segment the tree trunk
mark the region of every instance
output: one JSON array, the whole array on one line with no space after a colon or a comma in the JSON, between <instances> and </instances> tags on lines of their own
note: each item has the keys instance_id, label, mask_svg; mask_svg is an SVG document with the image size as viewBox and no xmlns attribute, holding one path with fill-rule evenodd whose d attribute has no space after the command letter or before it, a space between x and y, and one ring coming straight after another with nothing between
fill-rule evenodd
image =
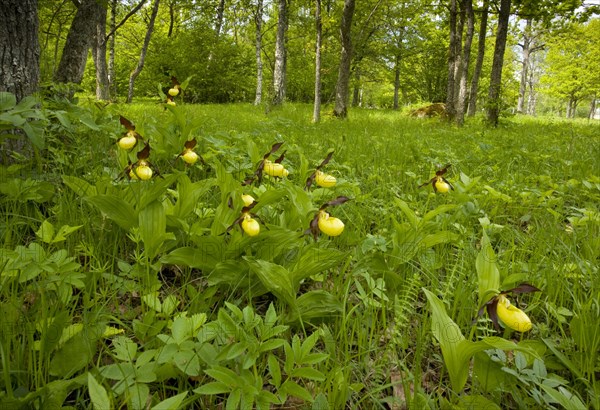
<instances>
[{"instance_id":1,"label":"tree trunk","mask_svg":"<svg viewBox=\"0 0 600 410\"><path fill-rule=\"evenodd\" d=\"M522 48L522 66L520 80L519 92L517 108L517 112L521 114L525 113L525 98L528 76L529 62L530 58L531 42L532 44L531 37L532 23L531 19L527 19L523 37L523 44L519 44Z\"/></svg>"},{"instance_id":2,"label":"tree trunk","mask_svg":"<svg viewBox=\"0 0 600 410\"><path fill-rule=\"evenodd\" d=\"M174 0L168 3L169 9L169 27L167 35L169 39L173 34L174 25L175 21L175 17Z\"/></svg>"},{"instance_id":3,"label":"tree trunk","mask_svg":"<svg viewBox=\"0 0 600 410\"><path fill-rule=\"evenodd\" d=\"M255 17L255 28L256 32L255 49L256 56L257 74L257 78L256 91L254 105L260 105L262 102L263 78L262 48L262 30L263 0L257 0L256 12Z\"/></svg>"},{"instance_id":4,"label":"tree trunk","mask_svg":"<svg viewBox=\"0 0 600 410\"><path fill-rule=\"evenodd\" d=\"M336 85L336 93L334 115L341 118L347 118L347 108L349 96L349 89L350 69L352 57L352 48L351 33L352 23L355 7L355 0L345 0L340 28L341 44L341 51L337 82Z\"/></svg>"},{"instance_id":5,"label":"tree trunk","mask_svg":"<svg viewBox=\"0 0 600 410\"><path fill-rule=\"evenodd\" d=\"M0 91L9 92L15 95L17 102L26 97L36 92L40 76L40 46L38 36L39 24L37 10L37 0L3 0L0 10ZM26 137L16 139L6 138L0 146L0 164L6 164L11 161L10 153L15 151L26 156L31 154Z\"/></svg>"},{"instance_id":6,"label":"tree trunk","mask_svg":"<svg viewBox=\"0 0 600 410\"><path fill-rule=\"evenodd\" d=\"M284 103L286 91L286 72L287 58L286 54L287 32L287 0L278 0L278 17L276 41L274 74L273 85L274 93L272 101L274 105L280 105Z\"/></svg>"},{"instance_id":7,"label":"tree trunk","mask_svg":"<svg viewBox=\"0 0 600 410\"><path fill-rule=\"evenodd\" d=\"M590 108L588 116L588 119L591 120L595 118L596 104L596 96L595 93L592 97L591 103L590 104Z\"/></svg>"},{"instance_id":8,"label":"tree trunk","mask_svg":"<svg viewBox=\"0 0 600 410\"><path fill-rule=\"evenodd\" d=\"M96 32L96 22L98 18L97 14L100 7L97 0L81 0L74 18L65 43L59 65L54 78L55 82L66 83L73 83L80 84L82 80L87 60L88 52Z\"/></svg>"},{"instance_id":9,"label":"tree trunk","mask_svg":"<svg viewBox=\"0 0 600 410\"><path fill-rule=\"evenodd\" d=\"M399 100L400 78L400 67L401 57L399 53L396 56L395 60L394 73L395 77L394 78L394 92L393 109L398 111L399 107Z\"/></svg>"},{"instance_id":10,"label":"tree trunk","mask_svg":"<svg viewBox=\"0 0 600 410\"><path fill-rule=\"evenodd\" d=\"M498 22L492 67L490 78L490 84L488 96L487 121L491 125L495 127L498 125L501 103L501 85L503 64L508 30L508 24L511 6L511 0L501 0L499 13Z\"/></svg>"},{"instance_id":11,"label":"tree trunk","mask_svg":"<svg viewBox=\"0 0 600 410\"><path fill-rule=\"evenodd\" d=\"M224 16L225 4L225 0L220 0L217 9L215 24L215 31L217 42L221 33Z\"/></svg>"},{"instance_id":12,"label":"tree trunk","mask_svg":"<svg viewBox=\"0 0 600 410\"><path fill-rule=\"evenodd\" d=\"M40 76L39 62L40 58L40 47L38 37L38 30L39 24L37 10L37 0L3 0L0 10L0 91L14 93L18 102L24 97L33 94L37 89Z\"/></svg>"},{"instance_id":13,"label":"tree trunk","mask_svg":"<svg viewBox=\"0 0 600 410\"><path fill-rule=\"evenodd\" d=\"M313 122L317 124L320 120L321 102L321 55L322 33L321 6L321 0L316 0L315 9L315 27L316 31L315 64L315 91L313 111Z\"/></svg>"},{"instance_id":14,"label":"tree trunk","mask_svg":"<svg viewBox=\"0 0 600 410\"><path fill-rule=\"evenodd\" d=\"M484 0L481 17L478 39L478 52L475 67L473 73L468 101L468 116L474 116L476 112L476 108L478 91L478 85L484 59L487 27L488 11L488 0Z\"/></svg>"},{"instance_id":15,"label":"tree trunk","mask_svg":"<svg viewBox=\"0 0 600 410\"><path fill-rule=\"evenodd\" d=\"M457 34L457 0L451 0L450 4L449 21L449 42L448 65L447 90L446 103L446 113L449 121L453 121L456 113L455 100L455 89L456 91L455 79L457 60L457 44L459 40Z\"/></svg>"},{"instance_id":16,"label":"tree trunk","mask_svg":"<svg viewBox=\"0 0 600 410\"><path fill-rule=\"evenodd\" d=\"M463 0L464 11L467 22L467 31L463 48L460 68L458 98L456 108L456 122L458 126L462 126L464 122L465 110L468 98L467 85L471 48L474 30L474 15L472 5L472 0Z\"/></svg>"},{"instance_id":17,"label":"tree trunk","mask_svg":"<svg viewBox=\"0 0 600 410\"><path fill-rule=\"evenodd\" d=\"M97 3L98 11L97 9L96 31L93 43L93 55L96 71L96 98L99 100L110 100L109 85L108 70L106 58L107 46L105 36L106 38L106 30L107 10L105 6L100 3Z\"/></svg>"},{"instance_id":18,"label":"tree trunk","mask_svg":"<svg viewBox=\"0 0 600 410\"><path fill-rule=\"evenodd\" d=\"M144 41L140 55L136 68L131 72L129 82L129 88L128 92L127 103L131 103L133 98L133 94L134 82L137 77L141 72L143 68L148 47L151 37L153 30L154 24L158 10L159 6L160 0L155 0L147 31L145 37Z\"/></svg>"},{"instance_id":19,"label":"tree trunk","mask_svg":"<svg viewBox=\"0 0 600 410\"><path fill-rule=\"evenodd\" d=\"M356 66L355 71L355 83L353 87L352 103L352 107L355 107L362 106L360 81L361 77L360 68Z\"/></svg>"},{"instance_id":20,"label":"tree trunk","mask_svg":"<svg viewBox=\"0 0 600 410\"><path fill-rule=\"evenodd\" d=\"M117 0L111 0L111 10L110 29L113 34L109 38L109 54L108 69L109 91L110 99L115 102L117 98L117 93L115 73L115 38L116 34L115 32L116 24Z\"/></svg>"}]
</instances>

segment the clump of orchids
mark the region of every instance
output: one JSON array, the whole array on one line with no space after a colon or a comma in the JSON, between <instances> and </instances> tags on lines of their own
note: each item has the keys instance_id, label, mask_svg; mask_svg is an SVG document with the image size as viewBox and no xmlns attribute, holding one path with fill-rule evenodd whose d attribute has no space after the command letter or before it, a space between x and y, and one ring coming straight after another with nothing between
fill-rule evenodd
<instances>
[{"instance_id":1,"label":"clump of orchids","mask_svg":"<svg viewBox=\"0 0 600 410\"><path fill-rule=\"evenodd\" d=\"M532 322L525 312L513 305L506 295L511 294L520 294L541 291L533 285L525 283L514 288L504 291L493 297L481 307L478 313L479 317L483 314L483 310L486 309L489 317L498 331L500 326L509 328L519 332L524 332L529 331L532 327Z\"/></svg>"},{"instance_id":2,"label":"clump of orchids","mask_svg":"<svg viewBox=\"0 0 600 410\"><path fill-rule=\"evenodd\" d=\"M307 178L305 186L306 191L310 188L314 182L316 185L321 187L328 188L332 187L336 185L337 181L335 177L329 174L324 173L321 168L328 164L332 157L334 152L332 150L321 163L320 165L316 167L315 171Z\"/></svg>"},{"instance_id":3,"label":"clump of orchids","mask_svg":"<svg viewBox=\"0 0 600 410\"><path fill-rule=\"evenodd\" d=\"M119 179L126 177L130 179L147 180L151 179L153 175L158 174L158 171L148 160L151 148L147 141L142 151L137 152L137 161L133 163L129 160L127 166L123 171L122 175ZM125 127L126 131L123 135L117 142L118 147L129 152L137 145L139 141L145 141L139 133L135 131L135 127L132 122L120 115L120 123Z\"/></svg>"},{"instance_id":4,"label":"clump of orchids","mask_svg":"<svg viewBox=\"0 0 600 410\"><path fill-rule=\"evenodd\" d=\"M305 232L305 234L311 234L316 241L318 236L321 232L329 236L335 237L341 235L345 226L343 222L339 219L330 215L326 210L328 207L340 205L348 201L350 199L344 196L340 196L335 199L328 202L322 205L313 218L310 223L310 227Z\"/></svg>"},{"instance_id":5,"label":"clump of orchids","mask_svg":"<svg viewBox=\"0 0 600 410\"><path fill-rule=\"evenodd\" d=\"M279 178L288 177L289 172L281 163L284 159L285 155L285 151L277 158L273 162L268 158L277 151L283 144L283 142L279 143L276 143L272 146L270 151L265 154L259 163L253 175L252 175L244 180L243 185L250 185L256 180L258 185L260 185L263 177L263 173L269 176Z\"/></svg>"},{"instance_id":6,"label":"clump of orchids","mask_svg":"<svg viewBox=\"0 0 600 410\"><path fill-rule=\"evenodd\" d=\"M455 188L442 176L448 172L448 170L451 166L451 164L447 164L444 168L438 170L435 175L431 180L419 185L419 188L431 184L433 188L434 192L446 193Z\"/></svg>"}]
</instances>

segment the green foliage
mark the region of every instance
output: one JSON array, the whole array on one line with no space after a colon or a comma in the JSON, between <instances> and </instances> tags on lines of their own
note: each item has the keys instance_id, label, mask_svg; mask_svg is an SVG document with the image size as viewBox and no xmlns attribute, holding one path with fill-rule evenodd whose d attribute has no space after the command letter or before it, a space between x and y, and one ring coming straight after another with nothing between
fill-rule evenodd
<instances>
[{"instance_id":1,"label":"green foliage","mask_svg":"<svg viewBox=\"0 0 600 410\"><path fill-rule=\"evenodd\" d=\"M598 151L593 128L577 123L513 120L492 131L472 123L459 131L437 121L425 123L390 112L357 109L349 124L329 119L310 125L310 106L289 105L267 115L250 105L161 107L141 105L99 107L69 104L57 97L45 104L47 150L39 151L43 174L25 161L1 168L0 304L2 308L0 402L15 407L61 405L88 408L112 406L138 408L303 406L309 408L373 408L384 405L473 407L501 402L508 407L597 406L598 331L587 323L598 322L597 293L600 181L597 175ZM544 289L533 296L514 296L511 302L527 311L534 327L515 342L515 333L497 334L485 316L472 323L483 301L525 281ZM273 143L284 141L287 179L264 177L262 184L243 185ZM327 210L346 223L339 237L303 235L321 205L343 195L353 200ZM124 172L146 143L151 147L148 159L157 171L151 180L129 180ZM325 170L337 178L335 187L304 189L305 181L330 150L335 152ZM258 202L249 212L260 218L260 234L250 237L235 222L244 211L241 194L251 194ZM446 176L456 189L444 195L420 186L447 163L453 164ZM125 133L119 114L131 120L144 141L128 152L114 143ZM203 160L188 166L180 157L185 142L195 139Z\"/></svg>"}]
</instances>

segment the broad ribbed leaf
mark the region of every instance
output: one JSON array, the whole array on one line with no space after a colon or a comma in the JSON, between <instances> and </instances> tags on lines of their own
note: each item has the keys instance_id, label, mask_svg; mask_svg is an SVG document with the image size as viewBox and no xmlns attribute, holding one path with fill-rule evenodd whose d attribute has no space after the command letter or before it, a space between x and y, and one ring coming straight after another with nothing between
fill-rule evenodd
<instances>
[{"instance_id":1,"label":"broad ribbed leaf","mask_svg":"<svg viewBox=\"0 0 600 410\"><path fill-rule=\"evenodd\" d=\"M166 212L162 203L163 202L155 201L149 204L139 212L139 225L141 238L144 244L146 255L151 259L155 257L160 247L166 238Z\"/></svg>"},{"instance_id":2,"label":"broad ribbed leaf","mask_svg":"<svg viewBox=\"0 0 600 410\"><path fill-rule=\"evenodd\" d=\"M137 224L138 219L136 213L131 205L123 200L119 197L114 195L97 195L97 196L85 198L94 206L123 229L129 230Z\"/></svg>"},{"instance_id":3,"label":"broad ribbed leaf","mask_svg":"<svg viewBox=\"0 0 600 410\"><path fill-rule=\"evenodd\" d=\"M291 274L287 269L282 266L263 260L254 260L244 257L244 258L248 263L251 270L261 281L266 288L272 293L287 303L291 307L295 306L295 292L292 285Z\"/></svg>"},{"instance_id":4,"label":"broad ribbed leaf","mask_svg":"<svg viewBox=\"0 0 600 410\"><path fill-rule=\"evenodd\" d=\"M481 249L476 259L476 268L478 276L479 290L479 306L481 306L488 301L490 297L498 293L500 285L500 278L499 271L496 264L496 256L487 235L484 230L481 242Z\"/></svg>"}]
</instances>

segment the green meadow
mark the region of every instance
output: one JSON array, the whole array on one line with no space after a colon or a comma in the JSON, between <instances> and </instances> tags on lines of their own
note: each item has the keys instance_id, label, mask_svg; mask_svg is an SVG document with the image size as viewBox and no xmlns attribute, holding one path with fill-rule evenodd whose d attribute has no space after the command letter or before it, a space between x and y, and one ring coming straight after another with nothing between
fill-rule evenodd
<instances>
[{"instance_id":1,"label":"green meadow","mask_svg":"<svg viewBox=\"0 0 600 410\"><path fill-rule=\"evenodd\" d=\"M290 104L275 108L245 104L165 106L151 102L127 105L73 104L49 99L40 106L4 103L0 119L3 129L22 129L39 144L30 158L20 158L0 169L1 214L0 283L0 407L10 409L182 409L533 409L600 409L600 122L523 117L506 118L493 130L476 118L459 129L439 119L416 119L397 111L352 109L347 120L324 116L320 124L311 123L312 105ZM502 320L498 298L505 298L531 321L531 328L520 333ZM342 234L333 237L314 229L325 212L344 223ZM128 152L116 143L127 131L120 116L131 122L142 139ZM331 188L305 183L331 151L331 160L319 169L337 180ZM259 172L264 159L279 160L289 174L281 179ZM194 140L201 159L190 165L183 161L184 143ZM443 167L450 191L435 192L430 181ZM257 221L260 231L253 237L244 230L244 217ZM141 160L153 170L147 181L135 175ZM242 202L243 193L257 200L249 207Z\"/></svg>"}]
</instances>

